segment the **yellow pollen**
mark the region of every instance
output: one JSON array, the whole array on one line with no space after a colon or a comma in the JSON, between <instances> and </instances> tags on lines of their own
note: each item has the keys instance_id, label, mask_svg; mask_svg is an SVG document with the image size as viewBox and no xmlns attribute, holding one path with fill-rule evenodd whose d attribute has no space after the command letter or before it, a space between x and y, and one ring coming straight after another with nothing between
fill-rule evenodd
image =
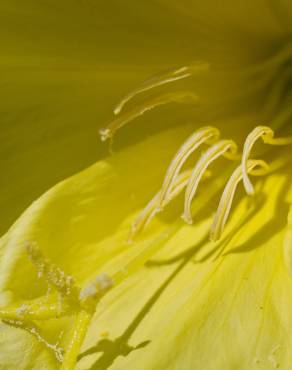
<instances>
[{"instance_id":1,"label":"yellow pollen","mask_svg":"<svg viewBox=\"0 0 292 370\"><path fill-rule=\"evenodd\" d=\"M69 298L76 299L78 296L78 289L75 285L74 279L63 271L58 267L53 264L47 259L43 256L39 248L36 243L27 243L26 247L29 256L36 267L38 272L39 277L44 276L48 283L52 286L64 296L71 297Z\"/></svg>"},{"instance_id":2,"label":"yellow pollen","mask_svg":"<svg viewBox=\"0 0 292 370\"><path fill-rule=\"evenodd\" d=\"M161 190L160 197L159 207L162 208L167 201L168 203L168 198L170 195L175 182L175 180L179 172L183 165L191 154L204 143L211 143L218 139L220 135L219 129L212 127L204 127L197 131L186 140L175 155L170 164L166 172L166 173Z\"/></svg>"},{"instance_id":3,"label":"yellow pollen","mask_svg":"<svg viewBox=\"0 0 292 370\"><path fill-rule=\"evenodd\" d=\"M121 112L127 102L128 102L139 94L147 91L159 86L180 80L189 77L196 72L200 72L209 69L209 64L203 62L199 62L195 64L190 66L184 66L180 68L162 73L160 73L150 78L145 81L138 87L124 97L117 105L114 110L114 114L117 115Z\"/></svg>"},{"instance_id":4,"label":"yellow pollen","mask_svg":"<svg viewBox=\"0 0 292 370\"><path fill-rule=\"evenodd\" d=\"M250 156L251 151L256 141L260 138L262 139L264 143L272 145L287 145L292 144L292 137L280 138L274 138L274 131L270 127L264 126L258 126L249 134L245 142L243 150L242 161L242 167L243 181L246 192L250 195L254 195L254 189L247 172L247 162Z\"/></svg>"},{"instance_id":5,"label":"yellow pollen","mask_svg":"<svg viewBox=\"0 0 292 370\"><path fill-rule=\"evenodd\" d=\"M146 112L155 108L156 107L167 104L173 102L190 104L191 103L197 102L198 98L194 93L187 91L177 91L179 92L168 93L161 95L159 95L136 106L136 107L120 116L115 119L104 128L99 130L100 136L102 141L112 138L116 132L118 130L133 120L142 115Z\"/></svg>"},{"instance_id":6,"label":"yellow pollen","mask_svg":"<svg viewBox=\"0 0 292 370\"><path fill-rule=\"evenodd\" d=\"M219 204L214 220L211 230L210 238L213 242L219 240L222 234L230 212L237 186L243 178L243 174L242 165L240 165L233 173L228 182L224 190L221 198ZM259 175L263 175L269 171L269 167L264 161L260 160L247 160L247 172L251 174ZM254 168L258 166L263 170L254 172Z\"/></svg>"},{"instance_id":7,"label":"yellow pollen","mask_svg":"<svg viewBox=\"0 0 292 370\"><path fill-rule=\"evenodd\" d=\"M192 223L191 206L192 200L195 195L200 182L208 166L214 161L221 156L229 154L228 159L236 159L237 147L234 141L230 140L222 140L212 146L205 152L197 163L192 173L188 182L185 194L184 213L182 217L186 222L190 224Z\"/></svg>"}]
</instances>

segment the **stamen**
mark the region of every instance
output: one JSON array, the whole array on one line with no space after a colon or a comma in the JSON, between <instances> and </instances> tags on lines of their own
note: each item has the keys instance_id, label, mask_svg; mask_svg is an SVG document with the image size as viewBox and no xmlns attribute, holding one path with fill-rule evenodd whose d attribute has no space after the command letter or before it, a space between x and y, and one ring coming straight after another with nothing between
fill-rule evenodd
<instances>
[{"instance_id":1,"label":"stamen","mask_svg":"<svg viewBox=\"0 0 292 370\"><path fill-rule=\"evenodd\" d=\"M115 115L119 114L122 110L127 102L128 102L136 96L141 93L152 89L159 86L189 77L196 72L200 72L208 69L210 64L199 62L190 66L185 66L178 69L169 71L156 75L145 81L138 87L124 97L117 105L114 110Z\"/></svg>"},{"instance_id":2,"label":"stamen","mask_svg":"<svg viewBox=\"0 0 292 370\"><path fill-rule=\"evenodd\" d=\"M141 212L135 220L132 225L128 240L131 243L135 237L146 227L153 218L159 211L159 204L161 196L161 189L152 199L147 205ZM173 189L165 204L166 205L173 199L183 190L187 183L191 172L192 171L188 170L179 175L176 179L174 184Z\"/></svg>"},{"instance_id":3,"label":"stamen","mask_svg":"<svg viewBox=\"0 0 292 370\"><path fill-rule=\"evenodd\" d=\"M170 165L167 170L163 183L161 190L159 205L162 209L171 192L176 178L180 170L185 162L188 158L198 147L204 143L211 143L218 139L220 135L219 129L212 127L204 127L197 131L186 140L175 155Z\"/></svg>"},{"instance_id":4,"label":"stamen","mask_svg":"<svg viewBox=\"0 0 292 370\"><path fill-rule=\"evenodd\" d=\"M142 115L146 112L153 109L153 108L173 102L190 104L195 102L199 99L194 93L187 91L180 91L178 92L168 93L161 95L157 96L150 100L148 100L137 106L130 111L117 118L114 120L104 128L100 129L99 131L102 141L106 141L114 136L115 132L124 126L131 121Z\"/></svg>"},{"instance_id":5,"label":"stamen","mask_svg":"<svg viewBox=\"0 0 292 370\"><path fill-rule=\"evenodd\" d=\"M243 178L243 174L242 165L240 165L233 173L228 182L223 192L214 220L211 230L210 238L212 241L216 241L220 238L222 234L230 212L236 189L238 184ZM265 174L269 171L269 167L264 161L260 160L249 160L247 163L247 172L253 175L253 171L255 167L260 166L264 170L266 170ZM254 174L259 175L258 169ZM260 173L262 176L263 172Z\"/></svg>"},{"instance_id":6,"label":"stamen","mask_svg":"<svg viewBox=\"0 0 292 370\"><path fill-rule=\"evenodd\" d=\"M184 213L182 217L187 223L192 224L191 205L193 199L196 193L199 184L208 166L214 161L221 156L229 152L229 158L234 160L237 152L237 146L234 141L230 140L222 140L215 144L210 148L206 151L197 163L189 179L185 194Z\"/></svg>"},{"instance_id":7,"label":"stamen","mask_svg":"<svg viewBox=\"0 0 292 370\"><path fill-rule=\"evenodd\" d=\"M260 138L262 138L263 142L267 144L274 145L287 145L292 144L292 137L280 138L274 138L274 131L270 127L264 126L258 126L249 134L245 142L243 151L242 160L242 170L244 186L247 194L252 195L254 194L254 189L252 184L247 173L247 162L249 158L252 149L256 141Z\"/></svg>"},{"instance_id":8,"label":"stamen","mask_svg":"<svg viewBox=\"0 0 292 370\"><path fill-rule=\"evenodd\" d=\"M75 299L79 296L79 291L75 284L73 277L66 275L67 274L43 256L39 248L36 243L28 243L26 247L29 256L36 267L38 271L39 277L44 276L48 283L52 286L64 296L70 297Z\"/></svg>"}]
</instances>

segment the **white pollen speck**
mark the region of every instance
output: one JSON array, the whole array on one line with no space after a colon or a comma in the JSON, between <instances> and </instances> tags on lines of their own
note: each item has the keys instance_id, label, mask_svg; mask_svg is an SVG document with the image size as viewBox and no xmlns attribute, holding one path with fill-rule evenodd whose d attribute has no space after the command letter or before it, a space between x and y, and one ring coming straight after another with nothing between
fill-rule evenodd
<instances>
[{"instance_id":1,"label":"white pollen speck","mask_svg":"<svg viewBox=\"0 0 292 370\"><path fill-rule=\"evenodd\" d=\"M23 304L18 308L16 310L17 315L22 316L27 311L28 307L28 305L24 304Z\"/></svg>"}]
</instances>

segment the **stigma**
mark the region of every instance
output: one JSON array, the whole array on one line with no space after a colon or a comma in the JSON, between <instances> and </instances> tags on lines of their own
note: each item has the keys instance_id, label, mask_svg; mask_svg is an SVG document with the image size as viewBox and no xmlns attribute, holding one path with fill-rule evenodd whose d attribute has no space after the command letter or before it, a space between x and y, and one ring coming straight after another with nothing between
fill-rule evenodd
<instances>
[{"instance_id":1,"label":"stigma","mask_svg":"<svg viewBox=\"0 0 292 370\"><path fill-rule=\"evenodd\" d=\"M19 306L9 306L4 308L0 307L0 320L12 326L21 328L33 335L42 343L52 350L60 363L60 370L74 370L76 366L78 355L98 303L103 296L113 287L114 283L112 279L105 273L100 273L91 280L83 287L79 287L72 276L69 275L43 255L37 243L29 241L24 245L28 256L36 268L39 278L44 278L50 289L45 296L35 299L26 301ZM68 316L76 316L68 340L68 345L66 349L61 348L46 341L39 332L34 322L36 320L45 320Z\"/></svg>"}]
</instances>

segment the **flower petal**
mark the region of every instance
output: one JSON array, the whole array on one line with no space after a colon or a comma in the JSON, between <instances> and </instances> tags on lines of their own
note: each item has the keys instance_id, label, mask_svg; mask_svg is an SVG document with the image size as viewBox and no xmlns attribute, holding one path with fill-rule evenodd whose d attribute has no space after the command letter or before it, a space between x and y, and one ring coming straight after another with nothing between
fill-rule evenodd
<instances>
[{"instance_id":1,"label":"flower petal","mask_svg":"<svg viewBox=\"0 0 292 370\"><path fill-rule=\"evenodd\" d=\"M292 277L292 207L290 204L290 209L288 217L288 223L285 241L284 244L284 252L285 262L289 272Z\"/></svg>"},{"instance_id":2,"label":"flower petal","mask_svg":"<svg viewBox=\"0 0 292 370\"><path fill-rule=\"evenodd\" d=\"M236 207L229 223L223 241L214 244L207 241L213 213L220 196L218 192L227 179L223 176L210 180L210 185L203 188L193 206L197 209L194 226L184 225L179 216L182 210L180 202L154 222L132 246L126 243L130 226L138 209L142 208L161 185L167 164L182 141L194 128L183 126L154 136L113 156L58 184L33 204L1 240L1 270L0 281L3 304L39 296L46 292L46 285L37 276L35 269L24 252L24 241L36 241L44 254L67 273L73 275L81 286L102 271L114 277L116 286L104 299L98 308L85 343L80 361L80 369L88 368L90 362L118 368L157 369L187 368L194 364L200 368L212 369L215 363L217 368L232 369L233 365L252 368L259 360L266 367L278 360L286 367L288 352L280 352L277 346L289 346L289 339L280 325L290 326L289 300L292 295L286 270L281 261L281 248L286 220L283 198L287 190L287 174L273 175L264 183L262 197L254 200L253 207L245 197ZM61 330L67 332L71 321L59 320L55 325L54 333L48 332L48 325L40 326L45 336L49 336L54 344ZM66 335L60 343L66 348ZM23 343L30 345L27 336ZM210 364L210 350L214 356ZM212 207L206 206L210 200ZM255 331L259 339L255 341Z\"/></svg>"},{"instance_id":3,"label":"flower petal","mask_svg":"<svg viewBox=\"0 0 292 370\"><path fill-rule=\"evenodd\" d=\"M184 227L170 239L160 256L152 259L151 263L105 298L98 309L84 348L82 358L79 364L79 369L97 369L101 368L120 369L133 368L141 370L158 369L235 369L290 369L290 356L292 345L289 330L292 324L292 281L283 262L282 247L286 223L287 206L284 199L289 190L286 175L275 175L264 182L262 197L257 200L256 208L251 210L245 198L239 203L233 214L233 224L229 235L220 244L212 245L204 239L209 219L191 228ZM107 333L108 337L102 338L103 332Z\"/></svg>"}]
</instances>

